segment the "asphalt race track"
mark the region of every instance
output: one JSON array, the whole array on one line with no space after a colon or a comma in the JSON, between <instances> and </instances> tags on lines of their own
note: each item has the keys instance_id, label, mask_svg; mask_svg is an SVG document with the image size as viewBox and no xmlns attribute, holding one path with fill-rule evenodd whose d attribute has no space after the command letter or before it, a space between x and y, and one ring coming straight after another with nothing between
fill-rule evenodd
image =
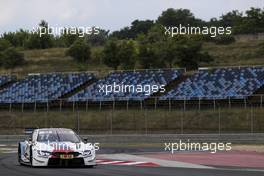
<instances>
[{"instance_id":1,"label":"asphalt race track","mask_svg":"<svg viewBox=\"0 0 264 176\"><path fill-rule=\"evenodd\" d=\"M243 171L232 169L189 169L177 168L155 167L147 167L125 166L99 165L94 168L33 168L26 166L20 166L17 161L16 153L11 153L9 154L0 154L0 171L1 175L6 176L13 176L11 175L18 176L48 176L52 175L61 176L76 176L81 175L90 176L88 175L95 176L140 176L155 176L159 175L166 176L263 176L264 173L261 171L251 171L241 170Z\"/></svg>"}]
</instances>

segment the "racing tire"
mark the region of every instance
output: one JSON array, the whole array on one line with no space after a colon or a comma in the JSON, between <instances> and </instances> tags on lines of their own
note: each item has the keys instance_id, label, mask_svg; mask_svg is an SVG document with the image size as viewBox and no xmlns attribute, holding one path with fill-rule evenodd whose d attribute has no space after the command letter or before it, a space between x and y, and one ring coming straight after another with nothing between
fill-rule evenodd
<instances>
[{"instance_id":1,"label":"racing tire","mask_svg":"<svg viewBox=\"0 0 264 176\"><path fill-rule=\"evenodd\" d=\"M19 142L18 149L18 162L21 166L22 165L21 154L21 146Z\"/></svg>"},{"instance_id":2,"label":"racing tire","mask_svg":"<svg viewBox=\"0 0 264 176\"><path fill-rule=\"evenodd\" d=\"M30 146L30 157L29 158L30 162L30 166L33 167L34 167L32 163L33 163L33 159L32 146Z\"/></svg>"}]
</instances>

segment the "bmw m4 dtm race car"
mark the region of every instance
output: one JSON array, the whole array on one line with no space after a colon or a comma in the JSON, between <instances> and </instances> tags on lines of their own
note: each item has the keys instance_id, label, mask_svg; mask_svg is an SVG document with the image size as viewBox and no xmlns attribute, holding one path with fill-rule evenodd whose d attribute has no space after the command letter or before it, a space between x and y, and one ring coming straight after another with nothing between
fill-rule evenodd
<instances>
[{"instance_id":1,"label":"bmw m4 dtm race car","mask_svg":"<svg viewBox=\"0 0 264 176\"><path fill-rule=\"evenodd\" d=\"M85 140L83 141L75 132L70 129L60 128L45 128L41 129L35 129L29 139L18 143L18 163L23 164L34 166L87 166L92 167L96 165L96 158L95 149L93 145Z\"/></svg>"}]
</instances>

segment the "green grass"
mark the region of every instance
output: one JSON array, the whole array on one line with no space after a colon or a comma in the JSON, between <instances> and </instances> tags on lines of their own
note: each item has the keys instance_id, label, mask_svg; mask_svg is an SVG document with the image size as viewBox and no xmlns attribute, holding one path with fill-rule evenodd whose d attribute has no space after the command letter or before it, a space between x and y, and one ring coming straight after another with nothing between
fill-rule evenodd
<instances>
[{"instance_id":1,"label":"green grass","mask_svg":"<svg viewBox=\"0 0 264 176\"><path fill-rule=\"evenodd\" d=\"M204 48L203 46L204 51L208 51L210 55L212 55L215 59L214 63L207 64L203 65L206 66L233 66L254 65L264 65L264 56L263 51L264 53L263 41L248 41L246 42L236 42L229 45L217 45L212 43L208 43L204 44Z\"/></svg>"},{"instance_id":2,"label":"green grass","mask_svg":"<svg viewBox=\"0 0 264 176\"><path fill-rule=\"evenodd\" d=\"M96 47L92 49L92 58L89 62L85 64L81 64L74 61L71 57L65 56L66 48L57 48L37 50L28 50L24 51L26 63L24 65L11 70L1 68L0 73L16 73L22 76L31 73L59 72L84 71L97 71L103 76L108 73L111 69L102 63L102 60L99 53L102 51L102 47ZM232 44L228 45L217 45L213 43L205 43L203 47L203 51L208 51L215 59L213 63L207 64L201 64L201 66L207 66L205 67L216 66L231 66L254 65L264 65L264 41L249 41L245 42L236 42Z\"/></svg>"},{"instance_id":3,"label":"green grass","mask_svg":"<svg viewBox=\"0 0 264 176\"><path fill-rule=\"evenodd\" d=\"M113 134L138 134L169 133L181 133L182 128L181 127L183 124L183 133L218 133L219 127L219 112L221 119L221 132L251 132L251 119L253 123L254 132L264 132L264 120L263 116L264 112L264 108L254 108L251 113L251 109L237 108L226 109L216 110L189 110L184 113L179 110L174 110L170 111L166 110L114 110L90 110L87 112L82 111L78 112L65 111L61 112L23 112L1 112L0 117L0 134L22 134L25 127L34 127L38 128L47 127L63 127L76 129L78 116L79 118L81 133L96 134L110 134L112 129Z\"/></svg>"},{"instance_id":4,"label":"green grass","mask_svg":"<svg viewBox=\"0 0 264 176\"><path fill-rule=\"evenodd\" d=\"M99 62L101 62L97 57L92 54L93 57L92 60L85 64L76 62L70 57L65 55L66 48L52 48L52 49L30 50L23 51L25 56L25 64L19 67L12 69L5 69L1 68L0 73L15 73L19 75L17 76L23 76L28 74L29 73L36 73L59 72L66 72L87 71L97 71L101 72L105 74L106 73L111 69L101 63ZM94 53L98 50L100 50L100 48L93 48L91 53Z\"/></svg>"}]
</instances>

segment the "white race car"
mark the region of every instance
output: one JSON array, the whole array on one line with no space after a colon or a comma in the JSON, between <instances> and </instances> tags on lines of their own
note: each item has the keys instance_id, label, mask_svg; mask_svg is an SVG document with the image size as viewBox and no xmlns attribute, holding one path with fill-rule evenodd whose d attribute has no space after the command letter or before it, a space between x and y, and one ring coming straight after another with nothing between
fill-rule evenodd
<instances>
[{"instance_id":1,"label":"white race car","mask_svg":"<svg viewBox=\"0 0 264 176\"><path fill-rule=\"evenodd\" d=\"M95 147L91 143L87 143L87 140L82 141L80 137L76 133L70 129L60 128L45 128L41 129L36 129L34 130L30 139L23 142L19 142L18 149L18 163L23 164L34 166L85 166L92 167L96 165Z\"/></svg>"}]
</instances>

